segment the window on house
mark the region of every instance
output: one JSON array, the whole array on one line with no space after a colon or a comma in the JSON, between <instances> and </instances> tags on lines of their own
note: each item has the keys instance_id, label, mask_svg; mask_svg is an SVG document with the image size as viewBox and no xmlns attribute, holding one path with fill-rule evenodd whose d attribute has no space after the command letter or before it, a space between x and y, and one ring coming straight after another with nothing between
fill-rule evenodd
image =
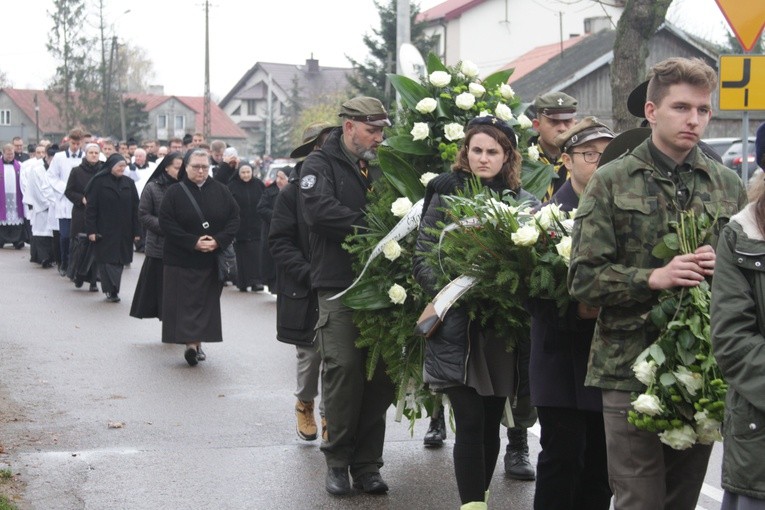
<instances>
[{"instance_id":1,"label":"window on house","mask_svg":"<svg viewBox=\"0 0 765 510\"><path fill-rule=\"evenodd\" d=\"M11 114L10 110L0 110L0 125L10 125L11 123Z\"/></svg>"},{"instance_id":2,"label":"window on house","mask_svg":"<svg viewBox=\"0 0 765 510\"><path fill-rule=\"evenodd\" d=\"M183 115L176 115L175 118L174 128L176 131L185 129L185 116Z\"/></svg>"},{"instance_id":3,"label":"window on house","mask_svg":"<svg viewBox=\"0 0 765 510\"><path fill-rule=\"evenodd\" d=\"M256 114L256 100L246 100L247 114L251 116Z\"/></svg>"},{"instance_id":4,"label":"window on house","mask_svg":"<svg viewBox=\"0 0 765 510\"><path fill-rule=\"evenodd\" d=\"M167 115L158 115L157 118L157 128L160 129L166 129L167 127Z\"/></svg>"}]
</instances>

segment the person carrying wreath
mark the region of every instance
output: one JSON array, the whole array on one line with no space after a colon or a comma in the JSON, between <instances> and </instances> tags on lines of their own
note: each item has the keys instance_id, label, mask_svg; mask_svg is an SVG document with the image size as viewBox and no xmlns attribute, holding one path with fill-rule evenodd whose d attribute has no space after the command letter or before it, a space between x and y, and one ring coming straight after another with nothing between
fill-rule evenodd
<instances>
[{"instance_id":1,"label":"person carrying wreath","mask_svg":"<svg viewBox=\"0 0 765 510\"><path fill-rule=\"evenodd\" d=\"M463 510L487 509L488 489L500 450L500 422L505 410L506 399L513 398L515 355L506 351L506 343L488 327L482 327L480 318L470 321L464 309L457 307L447 313L441 326L426 342L423 380L433 390L446 392L454 413L456 430L453 454L455 475ZM437 277L425 257L439 242L431 231L445 221L443 196L455 194L464 188L472 177L480 178L482 185L498 193L508 193L518 201L535 205L539 203L533 195L521 189L520 177L521 157L517 149L517 137L512 128L502 120L490 115L472 119L467 125L465 138L452 171L433 178L427 185L413 263L413 274L418 283L434 297L437 293Z\"/></svg>"},{"instance_id":2,"label":"person carrying wreath","mask_svg":"<svg viewBox=\"0 0 765 510\"><path fill-rule=\"evenodd\" d=\"M735 174L704 155L697 146L712 115L712 95L717 79L714 69L699 59L671 58L658 63L651 68L645 107L646 118L651 126L651 136L625 155L604 165L594 174L580 199L572 235L572 252L568 280L569 291L575 300L600 309L593 338L585 384L601 388L610 485L614 495L614 506L619 509L670 510L694 510L705 475L712 445L696 444L686 450L676 450L661 442L657 434L639 429L627 422L627 412L631 410L631 392L641 392L644 387L635 377L632 368L639 354L653 343L659 334L646 320L647 313L657 304L662 290L678 287L693 287L714 274L717 236L713 234L711 244L699 247L695 253L675 256L666 264L651 253L683 210L693 210L697 216L705 213L717 220L717 229L722 228L747 201L743 186Z\"/></svg>"}]
</instances>

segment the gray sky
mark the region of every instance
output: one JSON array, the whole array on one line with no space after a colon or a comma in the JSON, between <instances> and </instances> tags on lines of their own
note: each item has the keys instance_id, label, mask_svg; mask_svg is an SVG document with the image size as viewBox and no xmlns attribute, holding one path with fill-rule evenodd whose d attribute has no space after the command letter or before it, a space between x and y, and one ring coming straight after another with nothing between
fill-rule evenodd
<instances>
[{"instance_id":1,"label":"gray sky","mask_svg":"<svg viewBox=\"0 0 765 510\"><path fill-rule=\"evenodd\" d=\"M256 61L302 64L312 53L321 65L348 67L347 54L361 61L367 53L361 37L380 24L373 0L213 0L210 14L211 90L214 97L221 99ZM204 2L200 0L132 0L125 2L106 0L108 8L107 21L114 24L119 39L144 48L154 65L155 75L150 83L164 85L166 94L201 96L204 90ZM52 76L55 64L49 56L45 47L52 24L46 12L52 9L52 0L26 0L16 5L13 19L5 18L3 25L3 43L0 47L0 68L17 88L44 88ZM674 0L668 17L675 23L704 37L720 39L725 20L713 0ZM589 0L543 0L550 4L569 4ZM82 23L95 26L98 20L94 10ZM421 0L422 11L437 4L442 0ZM128 5L131 12L123 14Z\"/></svg>"}]
</instances>

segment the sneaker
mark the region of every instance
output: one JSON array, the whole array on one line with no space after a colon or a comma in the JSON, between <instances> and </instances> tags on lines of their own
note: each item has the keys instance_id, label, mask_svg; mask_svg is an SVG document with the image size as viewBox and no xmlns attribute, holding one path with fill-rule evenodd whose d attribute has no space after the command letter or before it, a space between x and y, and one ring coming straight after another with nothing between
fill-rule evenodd
<instances>
[{"instance_id":1,"label":"sneaker","mask_svg":"<svg viewBox=\"0 0 765 510\"><path fill-rule=\"evenodd\" d=\"M307 441L315 440L317 437L317 428L314 416L314 404L313 400L305 402L298 399L295 406L295 411L297 419L297 433L300 438Z\"/></svg>"},{"instance_id":2,"label":"sneaker","mask_svg":"<svg viewBox=\"0 0 765 510\"><path fill-rule=\"evenodd\" d=\"M323 415L321 418L321 426L322 430L321 434L323 443L328 441L328 434L327 423L326 419Z\"/></svg>"}]
</instances>

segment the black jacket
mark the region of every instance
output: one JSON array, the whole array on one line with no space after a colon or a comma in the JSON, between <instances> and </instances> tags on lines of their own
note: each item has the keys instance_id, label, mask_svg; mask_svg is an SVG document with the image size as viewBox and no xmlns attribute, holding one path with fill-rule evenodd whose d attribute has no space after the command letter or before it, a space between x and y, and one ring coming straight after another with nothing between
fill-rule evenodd
<instances>
[{"instance_id":1,"label":"black jacket","mask_svg":"<svg viewBox=\"0 0 765 510\"><path fill-rule=\"evenodd\" d=\"M303 216L310 230L311 256L311 281L313 289L344 289L352 283L354 276L351 256L341 246L345 238L354 232L355 227L364 225L364 212L367 202L366 196L368 184L354 165L344 154L341 147L342 127L333 129L322 148L309 154L304 161L301 172L300 193L303 206ZM379 174L379 169L370 166L370 176L372 180Z\"/></svg>"},{"instance_id":2,"label":"black jacket","mask_svg":"<svg viewBox=\"0 0 765 510\"><path fill-rule=\"evenodd\" d=\"M569 408L592 411L602 411L601 390L597 388L584 386L591 343L596 319L584 320L577 317L577 302L572 302L564 316L560 318L555 302L548 300L532 299L527 305L532 316L531 327L530 381L531 401L534 406ZM558 204L565 211L570 211L578 206L579 198L573 189L569 179L552 197L551 202Z\"/></svg>"},{"instance_id":3,"label":"black jacket","mask_svg":"<svg viewBox=\"0 0 765 510\"><path fill-rule=\"evenodd\" d=\"M238 206L227 187L211 178L207 178L201 188L187 178L183 178L180 185L171 185L167 190L160 206L159 223L165 237L163 260L165 265L197 269L210 269L215 267L217 250L208 254L194 249L198 240L202 235L209 235L217 241L220 250L231 244L234 239L239 226L239 213ZM209 228L204 230L199 216L181 185L187 186L196 200L206 220L209 224Z\"/></svg>"},{"instance_id":4,"label":"black jacket","mask_svg":"<svg viewBox=\"0 0 765 510\"><path fill-rule=\"evenodd\" d=\"M134 181L128 177L122 176L118 177L108 174L94 179L86 196L87 202L85 217L85 232L99 236L95 246L95 261L102 263L120 264L124 265L132 262L133 250L133 239L141 234L138 218L138 208L139 200Z\"/></svg>"},{"instance_id":5,"label":"black jacket","mask_svg":"<svg viewBox=\"0 0 765 510\"><path fill-rule=\"evenodd\" d=\"M238 178L232 179L228 185L229 189L239 208L240 218L240 225L236 237L236 241L258 241L261 237L261 221L257 209L265 188L263 183L258 179L253 177L250 181L245 182Z\"/></svg>"},{"instance_id":6,"label":"black jacket","mask_svg":"<svg viewBox=\"0 0 765 510\"><path fill-rule=\"evenodd\" d=\"M100 161L92 164L83 159L80 165L73 168L69 176L64 194L73 204L71 228L71 232L73 237L80 233L85 232L85 212L86 206L81 202L84 195L85 188L90 180L100 169L102 164Z\"/></svg>"},{"instance_id":7,"label":"black jacket","mask_svg":"<svg viewBox=\"0 0 765 510\"><path fill-rule=\"evenodd\" d=\"M425 343L424 376L425 383L443 385L464 384L466 379L466 364L471 339L483 333L479 326L480 321L470 321L464 309L454 305L447 313L441 326ZM441 196L454 194L457 190L463 189L472 174L460 171L441 174L429 182L427 187L413 261L413 273L416 280L433 298L440 289L436 288L437 278L422 254L431 251L439 240L427 231L445 220ZM535 197L523 190L510 191L521 201L538 202ZM505 191L506 187L498 183L488 183L490 188L498 192Z\"/></svg>"},{"instance_id":8,"label":"black jacket","mask_svg":"<svg viewBox=\"0 0 765 510\"><path fill-rule=\"evenodd\" d=\"M270 251L276 263L277 273L277 339L284 342L305 345L312 344L314 336L314 327L318 318L318 304L317 293L311 289L310 280L309 231L302 214L299 193L299 183L301 163L292 172L288 182L280 192L275 201L268 240Z\"/></svg>"},{"instance_id":9,"label":"black jacket","mask_svg":"<svg viewBox=\"0 0 765 510\"><path fill-rule=\"evenodd\" d=\"M145 186L140 198L139 205L139 220L146 232L145 249L145 255L151 257L160 259L163 257L164 243L164 233L159 224L159 213L162 200L168 187L178 182L174 179L165 173L159 177L149 181Z\"/></svg>"}]
</instances>

